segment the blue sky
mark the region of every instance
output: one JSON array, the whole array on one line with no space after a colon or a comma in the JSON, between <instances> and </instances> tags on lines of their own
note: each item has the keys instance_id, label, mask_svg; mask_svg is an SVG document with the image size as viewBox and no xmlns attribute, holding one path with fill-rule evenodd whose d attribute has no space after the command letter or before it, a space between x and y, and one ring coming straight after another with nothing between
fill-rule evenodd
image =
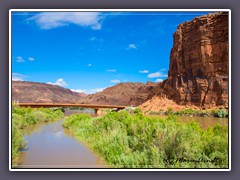
<instances>
[{"instance_id":1,"label":"blue sky","mask_svg":"<svg viewBox=\"0 0 240 180\"><path fill-rule=\"evenodd\" d=\"M101 91L105 88L121 82L141 82L146 83L147 81L160 82L167 78L167 73L169 66L170 53L173 43L173 34L180 23L191 20L208 12L122 12L18 12L12 12L12 79L55 84L78 92L93 93Z\"/></svg>"}]
</instances>

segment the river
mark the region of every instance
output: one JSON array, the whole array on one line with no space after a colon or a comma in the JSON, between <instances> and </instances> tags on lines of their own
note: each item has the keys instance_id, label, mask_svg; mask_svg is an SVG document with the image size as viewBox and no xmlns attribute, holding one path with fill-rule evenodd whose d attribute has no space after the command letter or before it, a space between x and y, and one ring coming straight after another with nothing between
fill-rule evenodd
<instances>
[{"instance_id":1,"label":"river","mask_svg":"<svg viewBox=\"0 0 240 180\"><path fill-rule=\"evenodd\" d=\"M77 140L69 130L62 127L63 120L59 120L61 121L48 122L32 125L24 129L24 136L27 142L27 148L21 152L17 168L107 168L106 163Z\"/></svg>"},{"instance_id":2,"label":"river","mask_svg":"<svg viewBox=\"0 0 240 180\"><path fill-rule=\"evenodd\" d=\"M59 121L39 123L39 124L29 126L24 129L24 136L27 142L27 148L21 151L17 168L107 168L106 162L91 151L74 137L71 131L62 127L63 120L59 120ZM195 121L199 122L201 127L205 129L209 127L213 126L218 123L222 125L228 125L228 118L201 117L191 117L179 116L180 121L186 122L187 121ZM85 112L95 116L94 111L88 110L69 110L65 112L66 117L72 114Z\"/></svg>"}]
</instances>

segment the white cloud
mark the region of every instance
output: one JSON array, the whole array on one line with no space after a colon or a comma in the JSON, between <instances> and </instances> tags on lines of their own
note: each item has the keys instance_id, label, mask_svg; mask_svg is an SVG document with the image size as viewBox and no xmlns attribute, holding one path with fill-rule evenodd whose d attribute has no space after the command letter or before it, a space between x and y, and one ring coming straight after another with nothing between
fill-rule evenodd
<instances>
[{"instance_id":1,"label":"white cloud","mask_svg":"<svg viewBox=\"0 0 240 180\"><path fill-rule=\"evenodd\" d=\"M141 70L143 71L139 71L139 73L149 73L149 71L147 70Z\"/></svg>"},{"instance_id":2,"label":"white cloud","mask_svg":"<svg viewBox=\"0 0 240 180\"><path fill-rule=\"evenodd\" d=\"M167 74L163 74L160 72L154 72L156 73L152 73L148 74L148 78L152 78L163 77L167 77Z\"/></svg>"},{"instance_id":3,"label":"white cloud","mask_svg":"<svg viewBox=\"0 0 240 180\"><path fill-rule=\"evenodd\" d=\"M57 80L55 83L49 82L46 83L49 84L61 86L64 87L64 86L68 86L68 84L63 80L65 79L60 78L58 79Z\"/></svg>"},{"instance_id":4,"label":"white cloud","mask_svg":"<svg viewBox=\"0 0 240 180\"><path fill-rule=\"evenodd\" d=\"M154 81L156 82L162 82L164 80L160 78L159 78Z\"/></svg>"},{"instance_id":5,"label":"white cloud","mask_svg":"<svg viewBox=\"0 0 240 180\"><path fill-rule=\"evenodd\" d=\"M43 12L26 19L29 21L33 21L42 29L51 29L59 27L68 26L69 24L73 24L84 27L90 27L94 30L98 30L101 29L102 23L104 16L100 15L102 14L98 12Z\"/></svg>"},{"instance_id":6,"label":"white cloud","mask_svg":"<svg viewBox=\"0 0 240 180\"><path fill-rule=\"evenodd\" d=\"M12 73L12 80L15 81L22 81L27 77L29 77L18 73Z\"/></svg>"},{"instance_id":7,"label":"white cloud","mask_svg":"<svg viewBox=\"0 0 240 180\"><path fill-rule=\"evenodd\" d=\"M33 57L29 57L28 60L30 61L34 61L34 58Z\"/></svg>"},{"instance_id":8,"label":"white cloud","mask_svg":"<svg viewBox=\"0 0 240 180\"><path fill-rule=\"evenodd\" d=\"M18 59L16 61L20 63L21 62L25 62L25 60L21 57L19 56L15 59Z\"/></svg>"},{"instance_id":9,"label":"white cloud","mask_svg":"<svg viewBox=\"0 0 240 180\"><path fill-rule=\"evenodd\" d=\"M136 45L134 44L129 44L128 47L128 49L137 49Z\"/></svg>"},{"instance_id":10,"label":"white cloud","mask_svg":"<svg viewBox=\"0 0 240 180\"><path fill-rule=\"evenodd\" d=\"M89 94L94 94L98 92L102 92L103 90L107 88L108 87L103 87L105 88L101 88L87 89L72 89L70 90L75 92Z\"/></svg>"},{"instance_id":11,"label":"white cloud","mask_svg":"<svg viewBox=\"0 0 240 180\"><path fill-rule=\"evenodd\" d=\"M117 70L115 69L108 69L105 71L110 72L117 72Z\"/></svg>"},{"instance_id":12,"label":"white cloud","mask_svg":"<svg viewBox=\"0 0 240 180\"><path fill-rule=\"evenodd\" d=\"M93 41L97 39L95 37L91 37L90 40L91 41Z\"/></svg>"},{"instance_id":13,"label":"white cloud","mask_svg":"<svg viewBox=\"0 0 240 180\"><path fill-rule=\"evenodd\" d=\"M121 81L117 79L114 79L109 82L116 83L120 83Z\"/></svg>"},{"instance_id":14,"label":"white cloud","mask_svg":"<svg viewBox=\"0 0 240 180\"><path fill-rule=\"evenodd\" d=\"M93 64L88 64L88 67L91 67L92 65Z\"/></svg>"},{"instance_id":15,"label":"white cloud","mask_svg":"<svg viewBox=\"0 0 240 180\"><path fill-rule=\"evenodd\" d=\"M88 40L92 41L96 41L103 42L104 40L100 38L92 37Z\"/></svg>"}]
</instances>

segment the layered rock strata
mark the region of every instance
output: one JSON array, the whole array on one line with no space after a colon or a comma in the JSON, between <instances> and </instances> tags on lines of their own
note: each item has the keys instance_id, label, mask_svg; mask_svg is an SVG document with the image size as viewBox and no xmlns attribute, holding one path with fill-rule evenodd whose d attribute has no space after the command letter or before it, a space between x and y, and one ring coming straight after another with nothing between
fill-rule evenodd
<instances>
[{"instance_id":1,"label":"layered rock strata","mask_svg":"<svg viewBox=\"0 0 240 180\"><path fill-rule=\"evenodd\" d=\"M166 97L181 105L195 105L199 107L204 107L208 108L218 106L228 106L228 59L229 55L228 38L228 14L224 13L217 13L199 17L187 22L180 24L173 36L174 38L174 42L170 57L170 62L168 75L168 79L156 86L148 99L150 99L156 96Z\"/></svg>"}]
</instances>

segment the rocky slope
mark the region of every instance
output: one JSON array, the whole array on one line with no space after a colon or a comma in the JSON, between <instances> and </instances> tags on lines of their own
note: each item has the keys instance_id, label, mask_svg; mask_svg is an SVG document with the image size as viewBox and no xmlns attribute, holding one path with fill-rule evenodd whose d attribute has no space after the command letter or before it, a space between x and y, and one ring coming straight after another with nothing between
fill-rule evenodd
<instances>
[{"instance_id":1,"label":"rocky slope","mask_svg":"<svg viewBox=\"0 0 240 180\"><path fill-rule=\"evenodd\" d=\"M130 106L137 106L145 102L152 90L157 84L155 83L149 82L145 84L143 83L121 83L114 86L108 88L101 92L94 94L89 95L86 97L81 101L82 103L99 104L123 105Z\"/></svg>"},{"instance_id":2,"label":"rocky slope","mask_svg":"<svg viewBox=\"0 0 240 180\"><path fill-rule=\"evenodd\" d=\"M75 103L79 101L84 97L87 95L83 93L72 92L71 90L54 85L32 82L16 81L12 81L12 99L13 101L24 102L36 102L41 103L45 102L54 103L58 102L69 103Z\"/></svg>"},{"instance_id":3,"label":"rocky slope","mask_svg":"<svg viewBox=\"0 0 240 180\"><path fill-rule=\"evenodd\" d=\"M158 97L167 98L174 101L179 105L194 105L200 107L209 108L219 106L228 106L228 55L229 51L228 46L228 15L223 13L217 13L196 18L191 21L180 24L174 34L174 44L171 52L169 70L167 79L154 88L148 99L149 100ZM147 102L139 107L147 109Z\"/></svg>"}]
</instances>

